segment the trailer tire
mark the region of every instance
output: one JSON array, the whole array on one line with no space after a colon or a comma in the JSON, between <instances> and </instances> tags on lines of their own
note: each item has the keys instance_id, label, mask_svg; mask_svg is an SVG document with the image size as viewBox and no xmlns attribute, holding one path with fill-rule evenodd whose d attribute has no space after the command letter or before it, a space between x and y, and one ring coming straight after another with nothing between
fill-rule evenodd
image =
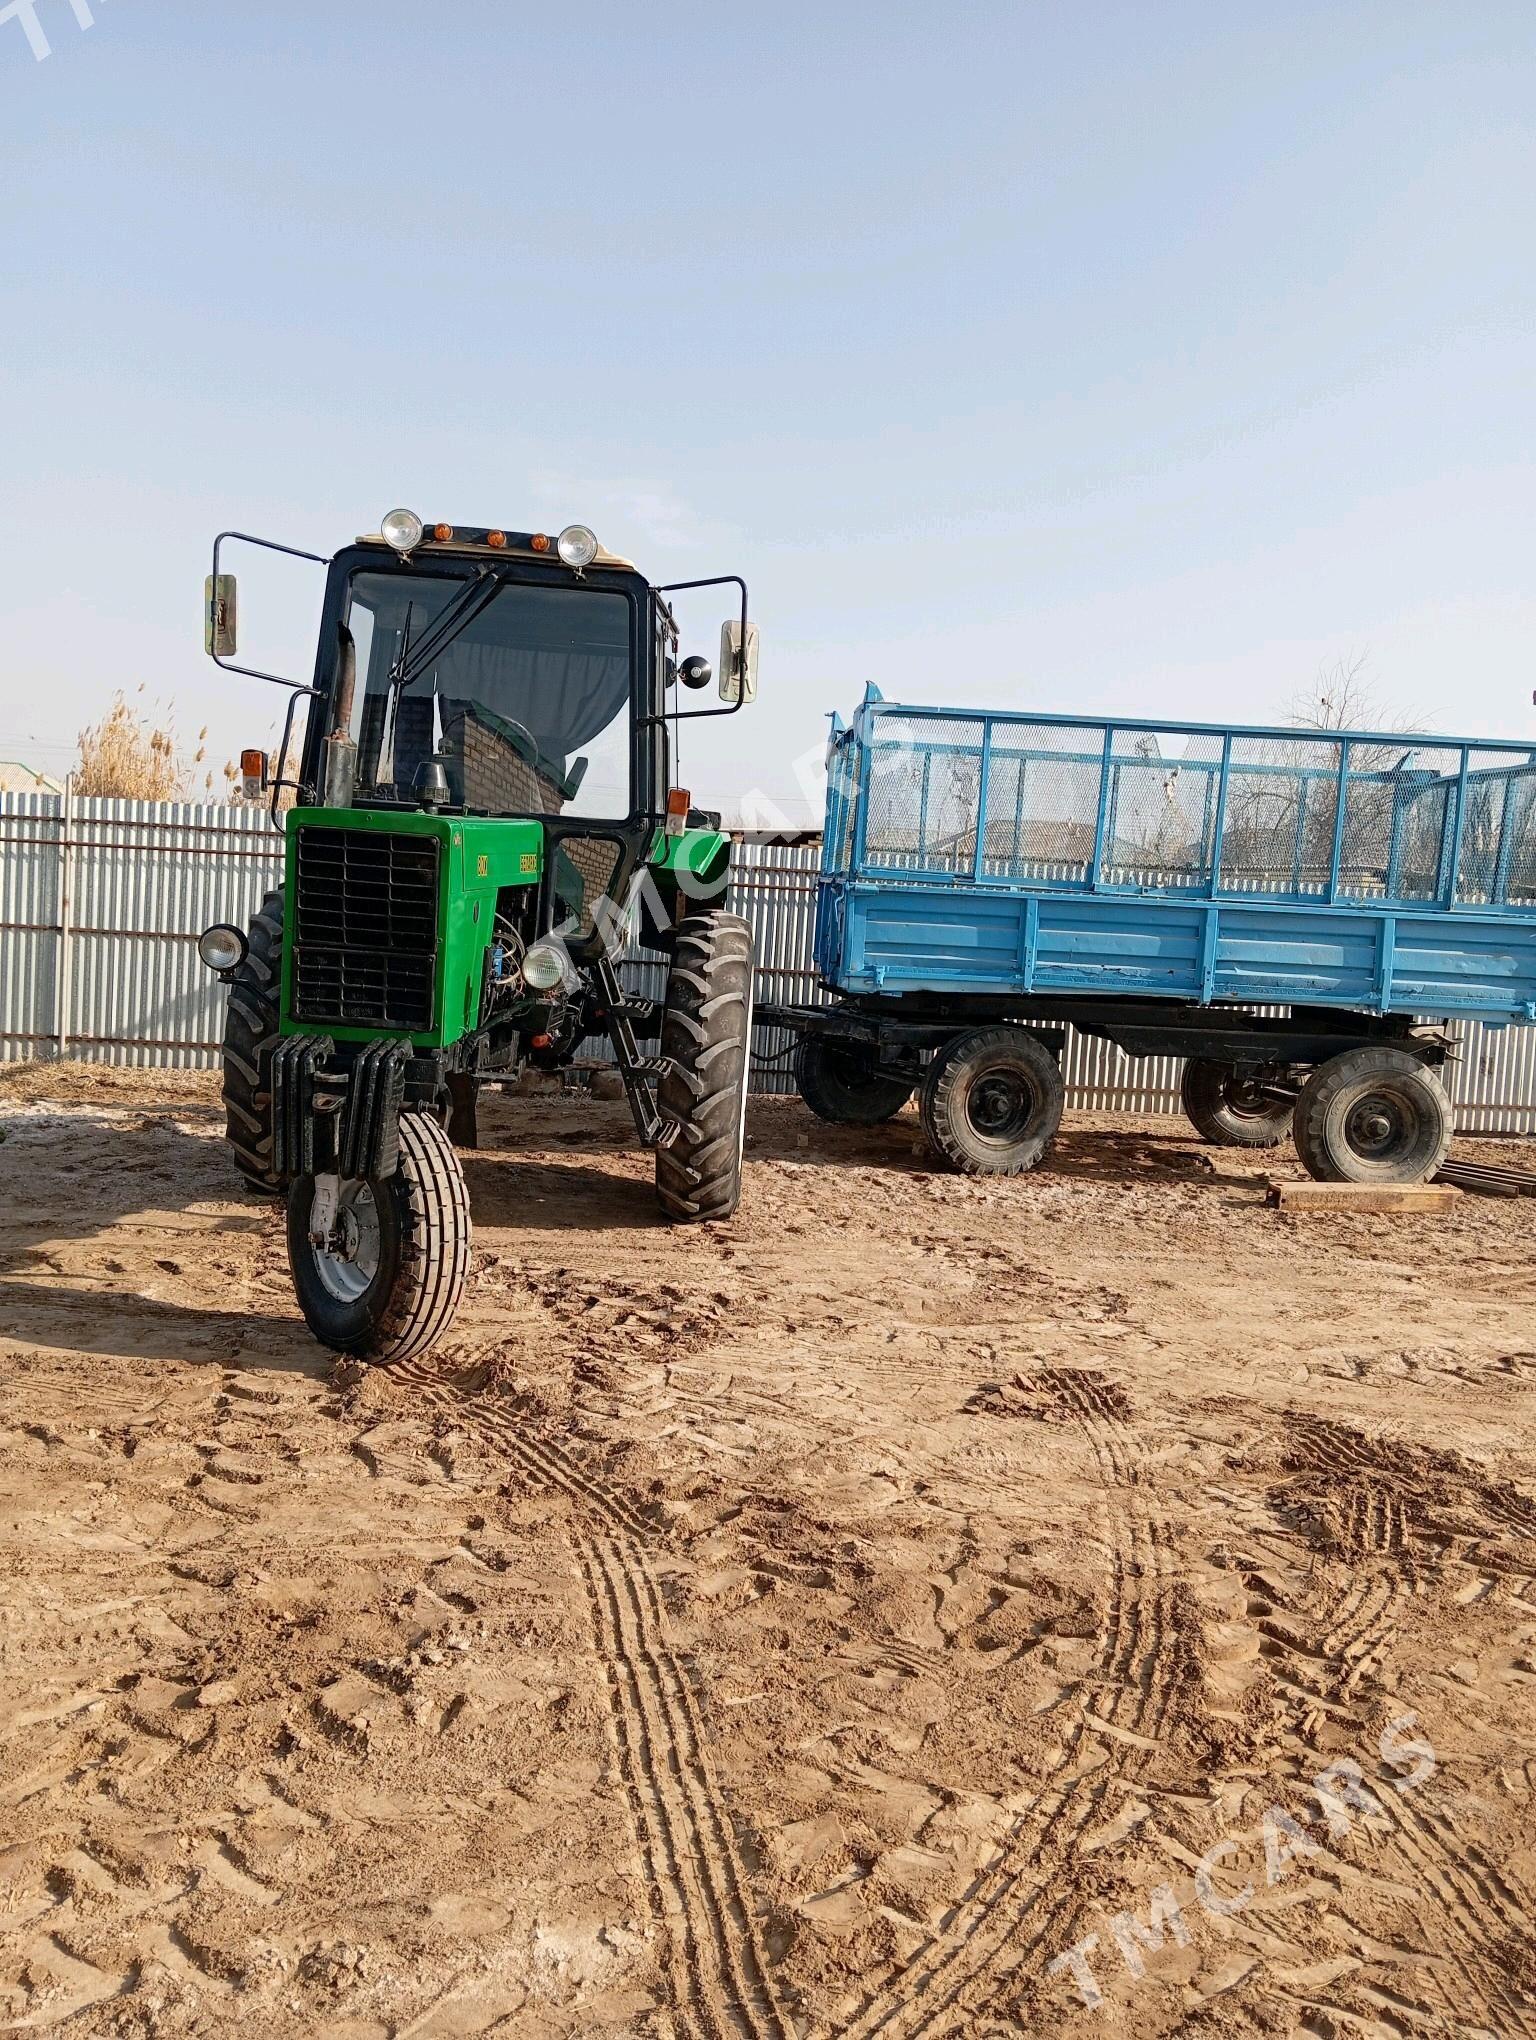
<instances>
[{"instance_id":1,"label":"trailer tire","mask_svg":"<svg viewBox=\"0 0 1536 2040\"><path fill-rule=\"evenodd\" d=\"M1455 1123L1450 1100L1438 1075L1408 1051L1387 1045L1369 1045L1344 1052L1318 1067L1303 1084L1295 1109L1294 1140L1304 1167L1318 1181L1394 1184L1425 1181L1438 1171L1450 1148Z\"/></svg>"},{"instance_id":2,"label":"trailer tire","mask_svg":"<svg viewBox=\"0 0 1536 2040\"><path fill-rule=\"evenodd\" d=\"M803 1102L820 1118L832 1124L871 1126L889 1121L907 1104L915 1087L914 1080L880 1071L872 1048L863 1044L812 1033L802 1036L796 1051L794 1069L796 1085Z\"/></svg>"},{"instance_id":3,"label":"trailer tire","mask_svg":"<svg viewBox=\"0 0 1536 2040\"><path fill-rule=\"evenodd\" d=\"M740 1200L753 1004L753 939L748 922L720 909L686 915L676 926L662 1022L660 1051L668 1066L658 1083L657 1104L662 1129L655 1162L656 1193L664 1214L676 1224L730 1219Z\"/></svg>"},{"instance_id":4,"label":"trailer tire","mask_svg":"<svg viewBox=\"0 0 1536 2040\"><path fill-rule=\"evenodd\" d=\"M237 1167L248 1188L262 1196L279 1195L287 1186L287 1179L274 1171L271 1081L271 1056L279 1040L281 966L284 908L282 892L267 892L249 928L247 953L233 973L226 1005L222 1050L222 1092L226 1116L226 1136L234 1152Z\"/></svg>"},{"instance_id":5,"label":"trailer tire","mask_svg":"<svg viewBox=\"0 0 1536 2040\"><path fill-rule=\"evenodd\" d=\"M290 1265L297 1298L309 1329L323 1345L378 1364L404 1360L427 1349L448 1328L459 1301L468 1270L471 1228L467 1191L459 1161L448 1134L435 1118L417 1111L401 1115L398 1167L392 1176L342 1185L344 1211L352 1229L352 1256L320 1252L308 1237L316 1181L311 1175L295 1179L289 1193L287 1224Z\"/></svg>"},{"instance_id":6,"label":"trailer tire","mask_svg":"<svg viewBox=\"0 0 1536 2040\"><path fill-rule=\"evenodd\" d=\"M1260 1096L1256 1080L1235 1065L1193 1057L1186 1063L1181 1082L1181 1104L1186 1115L1200 1136L1213 1145L1264 1150L1279 1145L1290 1131L1295 1106L1292 1100L1276 1100Z\"/></svg>"},{"instance_id":7,"label":"trailer tire","mask_svg":"<svg viewBox=\"0 0 1536 2040\"><path fill-rule=\"evenodd\" d=\"M929 1143L942 1160L964 1173L1012 1176L1035 1167L1060 1126L1066 1089L1057 1060L1044 1045L1016 1026L996 1025L961 1035L934 1058L925 1077L921 1097L922 1124Z\"/></svg>"}]
</instances>

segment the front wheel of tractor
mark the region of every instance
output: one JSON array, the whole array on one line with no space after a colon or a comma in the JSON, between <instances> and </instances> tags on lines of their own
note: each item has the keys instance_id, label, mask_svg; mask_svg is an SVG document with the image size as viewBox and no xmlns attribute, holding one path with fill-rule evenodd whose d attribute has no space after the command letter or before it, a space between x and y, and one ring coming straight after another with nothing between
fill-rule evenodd
<instances>
[{"instance_id":1,"label":"front wheel of tractor","mask_svg":"<svg viewBox=\"0 0 1536 2040\"><path fill-rule=\"evenodd\" d=\"M296 1296L309 1328L322 1345L376 1363L404 1360L427 1349L448 1328L460 1298L468 1269L471 1229L467 1192L459 1161L445 1128L426 1114L412 1111L401 1116L398 1167L389 1178L298 1177L289 1191L287 1226L290 1263Z\"/></svg>"},{"instance_id":2,"label":"front wheel of tractor","mask_svg":"<svg viewBox=\"0 0 1536 2040\"><path fill-rule=\"evenodd\" d=\"M749 924L737 915L714 909L687 916L677 924L668 979L660 1047L667 1066L658 1086L657 1104L663 1130L656 1152L656 1191L663 1213L677 1224L731 1218L740 1200L753 1004L753 942Z\"/></svg>"}]
</instances>

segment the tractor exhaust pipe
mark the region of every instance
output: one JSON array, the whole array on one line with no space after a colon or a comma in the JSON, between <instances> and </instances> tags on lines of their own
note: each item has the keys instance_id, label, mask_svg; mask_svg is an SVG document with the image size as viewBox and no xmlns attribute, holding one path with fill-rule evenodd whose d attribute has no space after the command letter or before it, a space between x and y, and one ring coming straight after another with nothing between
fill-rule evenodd
<instances>
[{"instance_id":1,"label":"tractor exhaust pipe","mask_svg":"<svg viewBox=\"0 0 1536 2040\"><path fill-rule=\"evenodd\" d=\"M331 727L325 742L322 776L322 805L328 808L345 808L351 805L356 781L357 751L350 732L356 684L356 650L353 635L343 624L339 629L340 653Z\"/></svg>"}]
</instances>

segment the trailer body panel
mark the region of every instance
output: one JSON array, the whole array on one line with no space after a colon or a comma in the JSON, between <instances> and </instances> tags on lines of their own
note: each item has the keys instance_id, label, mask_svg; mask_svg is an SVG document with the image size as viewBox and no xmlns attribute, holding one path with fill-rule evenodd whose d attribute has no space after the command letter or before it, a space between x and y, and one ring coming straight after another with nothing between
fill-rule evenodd
<instances>
[{"instance_id":1,"label":"trailer body panel","mask_svg":"<svg viewBox=\"0 0 1536 2040\"><path fill-rule=\"evenodd\" d=\"M1306 1005L1375 1014L1457 1015L1507 1022L1536 1020L1536 747L1373 733L1329 733L919 709L884 703L872 688L848 729L834 723L815 945L817 969L830 988L848 995L944 994L1158 998L1202 1005Z\"/></svg>"},{"instance_id":2,"label":"trailer body panel","mask_svg":"<svg viewBox=\"0 0 1536 2040\"><path fill-rule=\"evenodd\" d=\"M1405 915L1363 910L1299 911L1272 906L1043 896L960 890L936 899L930 890L875 881L822 881L815 942L819 972L839 991L1140 995L1216 1004L1321 1004L1365 1012L1413 1012L1512 1020L1536 1019L1536 923L1516 928L1506 919Z\"/></svg>"}]
</instances>

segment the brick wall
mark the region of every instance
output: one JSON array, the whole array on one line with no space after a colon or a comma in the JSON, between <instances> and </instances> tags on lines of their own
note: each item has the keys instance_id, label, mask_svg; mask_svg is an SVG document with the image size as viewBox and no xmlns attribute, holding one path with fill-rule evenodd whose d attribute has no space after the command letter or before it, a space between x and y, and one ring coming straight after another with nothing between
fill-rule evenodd
<instances>
[{"instance_id":1,"label":"brick wall","mask_svg":"<svg viewBox=\"0 0 1536 2040\"><path fill-rule=\"evenodd\" d=\"M461 714L448 723L441 744L451 781L462 787L465 804L498 812L560 814L564 798L551 781L536 771L511 740L473 716ZM578 916L584 926L590 924L593 905L609 889L616 861L616 845L610 840L574 836L560 843L560 853L577 874L582 889ZM568 883L561 888L568 908L577 908Z\"/></svg>"},{"instance_id":2,"label":"brick wall","mask_svg":"<svg viewBox=\"0 0 1536 2040\"><path fill-rule=\"evenodd\" d=\"M564 798L550 780L536 771L513 742L473 716L461 713L446 726L441 747L451 781L462 786L464 804L499 812L559 814Z\"/></svg>"},{"instance_id":3,"label":"brick wall","mask_svg":"<svg viewBox=\"0 0 1536 2040\"><path fill-rule=\"evenodd\" d=\"M572 837L561 841L559 850L575 869L581 879L582 889L580 916L583 925L589 923L595 902L608 893L616 864L618 847L612 840L586 837Z\"/></svg>"}]
</instances>

